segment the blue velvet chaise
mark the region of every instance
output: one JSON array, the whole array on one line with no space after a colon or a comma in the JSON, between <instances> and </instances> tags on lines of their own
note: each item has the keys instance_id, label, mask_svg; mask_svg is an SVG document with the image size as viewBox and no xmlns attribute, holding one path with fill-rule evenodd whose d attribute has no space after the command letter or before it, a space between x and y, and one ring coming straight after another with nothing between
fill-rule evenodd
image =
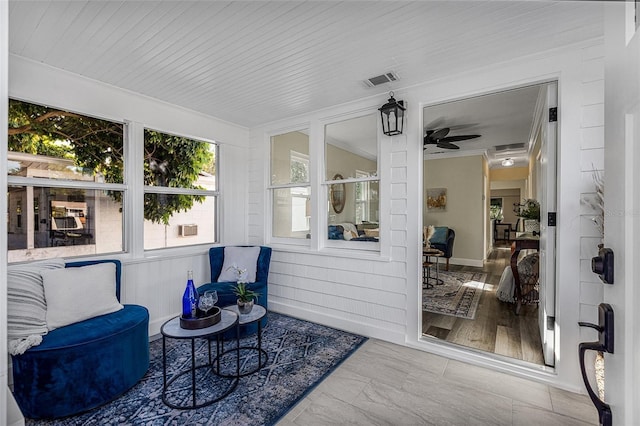
<instances>
[{"instance_id":1,"label":"blue velvet chaise","mask_svg":"<svg viewBox=\"0 0 640 426\"><path fill-rule=\"evenodd\" d=\"M42 343L27 350L24 354L12 356L12 362L15 399L26 417L34 419L45 419L65 417L83 412L99 406L116 398L132 387L144 376L149 366L149 337L148 333L149 313L144 306L125 304L124 309L58 328L43 336ZM121 263L117 260L98 260L66 263L65 267L79 267L105 262L113 262L116 266L116 297L120 301Z\"/></svg>"},{"instance_id":2,"label":"blue velvet chaise","mask_svg":"<svg viewBox=\"0 0 640 426\"><path fill-rule=\"evenodd\" d=\"M203 284L197 288L198 293L201 294L208 290L217 290L218 298L217 306L222 307L236 304L237 298L232 291L237 282L217 282L218 278L222 272L224 261L224 247L214 247L209 249L209 253L211 276L211 282ZM260 305L268 309L267 281L268 277L272 250L270 247L261 246L257 261L256 278L256 282L247 284L247 288L258 293L259 295L255 303ZM257 332L258 325L257 322L240 327L240 338ZM235 338L235 331L232 330L223 334L225 339ZM263 328L267 325L268 319L266 315L260 322Z\"/></svg>"}]
</instances>

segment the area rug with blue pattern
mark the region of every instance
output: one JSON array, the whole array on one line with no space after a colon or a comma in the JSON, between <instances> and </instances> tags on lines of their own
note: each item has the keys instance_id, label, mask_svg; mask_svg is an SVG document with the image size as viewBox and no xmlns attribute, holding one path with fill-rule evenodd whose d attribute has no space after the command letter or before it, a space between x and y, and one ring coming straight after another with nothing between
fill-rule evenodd
<instances>
[{"instance_id":1,"label":"area rug with blue pattern","mask_svg":"<svg viewBox=\"0 0 640 426\"><path fill-rule=\"evenodd\" d=\"M173 409L164 404L162 398L163 381L162 338L150 343L150 369L139 383L119 398L103 406L82 414L57 420L43 421L27 420L26 425L180 425L184 424L201 425L272 425L288 412L292 407L365 342L368 338L280 314L270 312L268 325L263 329L262 347L269 356L264 366L256 372L240 378L232 391L234 379L221 377L213 373L211 367L196 368L196 405L214 399L230 389L230 394L219 401L205 407L193 409ZM179 405L192 404L191 374L179 374L191 368L191 340L166 339L167 363L167 378L178 377L170 384L166 397L169 402ZM258 366L258 352L253 350L240 350L240 371L250 371ZM207 340L196 338L197 365L207 365L209 356ZM236 368L236 351L231 351L221 357L220 370L223 374ZM252 347L258 345L255 335L241 339L240 347ZM236 344L226 342L224 347L227 351ZM215 342L212 346L212 355L215 361L216 349Z\"/></svg>"},{"instance_id":2,"label":"area rug with blue pattern","mask_svg":"<svg viewBox=\"0 0 640 426\"><path fill-rule=\"evenodd\" d=\"M487 273L480 273L457 271L439 271L438 278L443 281L428 287L423 284L422 297L423 311L469 319L475 319L477 308L484 289L487 277ZM432 278L436 275L432 273Z\"/></svg>"}]
</instances>

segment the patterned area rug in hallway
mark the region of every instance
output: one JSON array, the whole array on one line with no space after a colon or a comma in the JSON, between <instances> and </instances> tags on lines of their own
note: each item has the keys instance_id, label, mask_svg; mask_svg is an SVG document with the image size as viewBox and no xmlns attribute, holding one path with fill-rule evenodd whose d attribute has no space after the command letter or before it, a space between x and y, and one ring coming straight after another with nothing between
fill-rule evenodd
<instances>
[{"instance_id":1,"label":"patterned area rug in hallway","mask_svg":"<svg viewBox=\"0 0 640 426\"><path fill-rule=\"evenodd\" d=\"M422 298L423 311L425 311L469 319L474 319L487 275L486 273L459 272L449 271L440 271L439 278L443 280L443 284L427 288L423 283Z\"/></svg>"},{"instance_id":2,"label":"patterned area rug in hallway","mask_svg":"<svg viewBox=\"0 0 640 426\"><path fill-rule=\"evenodd\" d=\"M229 396L214 404L200 408L183 410L171 409L162 402L163 373L162 354L162 338L150 343L150 368L140 382L119 398L103 406L79 415L51 421L38 421L27 419L26 425L213 425L273 425L299 401L357 349L367 338L317 324L270 312L268 324L263 331L262 347L268 354L268 360L265 366L257 372L241 378L237 386ZM191 366L191 345L189 340L167 339L167 374L170 379ZM198 403L230 385L221 378L212 373L210 368L197 369L196 383ZM189 404L191 399L191 383L190 374L184 374L184 381L180 376L169 396L172 401ZM196 339L197 365L207 364L207 346L204 339ZM256 351L241 351L241 368L258 362ZM241 347L256 345L256 335L241 339ZM237 362L232 354L231 365ZM225 349L232 345L225 342Z\"/></svg>"}]
</instances>

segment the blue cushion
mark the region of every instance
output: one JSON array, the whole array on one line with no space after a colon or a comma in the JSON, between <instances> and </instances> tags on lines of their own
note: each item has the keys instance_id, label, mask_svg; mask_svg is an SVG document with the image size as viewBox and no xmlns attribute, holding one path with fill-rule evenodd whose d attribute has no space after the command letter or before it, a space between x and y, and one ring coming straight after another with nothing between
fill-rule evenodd
<instances>
[{"instance_id":1,"label":"blue cushion","mask_svg":"<svg viewBox=\"0 0 640 426\"><path fill-rule=\"evenodd\" d=\"M430 243L435 244L446 244L448 235L448 227L434 227L434 233L430 239Z\"/></svg>"},{"instance_id":2,"label":"blue cushion","mask_svg":"<svg viewBox=\"0 0 640 426\"><path fill-rule=\"evenodd\" d=\"M44 336L42 344L27 351L22 355L13 357L14 395L24 415L30 418L59 418L79 413L97 407L118 397L141 379L147 371L149 363L148 309L138 305L125 305L122 310L56 329Z\"/></svg>"},{"instance_id":3,"label":"blue cushion","mask_svg":"<svg viewBox=\"0 0 640 426\"><path fill-rule=\"evenodd\" d=\"M224 246L209 248L209 254L211 277L211 282L202 285L197 288L198 292L201 294L208 290L217 290L219 301L215 304L220 307L236 304L237 300L236 296L232 293L232 287L237 283L233 282L217 282L219 276L222 271L224 260ZM260 246L260 253L257 261L256 282L247 284L247 288L259 293L256 303L257 303L268 309L268 283L267 285L272 250L270 247ZM241 337L257 332L257 322L240 327L240 333ZM229 330L223 335L225 339L235 338L235 331ZM266 315L261 321L262 327L266 327L268 320Z\"/></svg>"},{"instance_id":4,"label":"blue cushion","mask_svg":"<svg viewBox=\"0 0 640 426\"><path fill-rule=\"evenodd\" d=\"M328 239L333 240L339 240L344 239L344 231L342 227L343 226L329 225L328 228Z\"/></svg>"}]
</instances>

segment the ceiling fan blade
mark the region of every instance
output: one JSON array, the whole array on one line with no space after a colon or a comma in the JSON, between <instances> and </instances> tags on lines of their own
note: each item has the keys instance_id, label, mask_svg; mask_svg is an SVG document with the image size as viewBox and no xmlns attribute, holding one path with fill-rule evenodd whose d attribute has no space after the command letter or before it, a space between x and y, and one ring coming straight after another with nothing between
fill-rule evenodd
<instances>
[{"instance_id":1,"label":"ceiling fan blade","mask_svg":"<svg viewBox=\"0 0 640 426\"><path fill-rule=\"evenodd\" d=\"M443 138L438 141L442 142L452 142L461 141L478 138L482 136L480 135L460 135L456 136L452 136Z\"/></svg>"},{"instance_id":2,"label":"ceiling fan blade","mask_svg":"<svg viewBox=\"0 0 640 426\"><path fill-rule=\"evenodd\" d=\"M429 136L433 139L438 140L443 138L449 133L450 129L448 128L443 128L441 129L436 130Z\"/></svg>"},{"instance_id":3,"label":"ceiling fan blade","mask_svg":"<svg viewBox=\"0 0 640 426\"><path fill-rule=\"evenodd\" d=\"M454 144L448 142L438 141L439 142L435 145L439 148L450 149L460 149L460 147Z\"/></svg>"},{"instance_id":4,"label":"ceiling fan blade","mask_svg":"<svg viewBox=\"0 0 640 426\"><path fill-rule=\"evenodd\" d=\"M434 146L437 142L437 141L433 139L430 135L425 135L423 139L423 145L428 145L433 144Z\"/></svg>"}]
</instances>

